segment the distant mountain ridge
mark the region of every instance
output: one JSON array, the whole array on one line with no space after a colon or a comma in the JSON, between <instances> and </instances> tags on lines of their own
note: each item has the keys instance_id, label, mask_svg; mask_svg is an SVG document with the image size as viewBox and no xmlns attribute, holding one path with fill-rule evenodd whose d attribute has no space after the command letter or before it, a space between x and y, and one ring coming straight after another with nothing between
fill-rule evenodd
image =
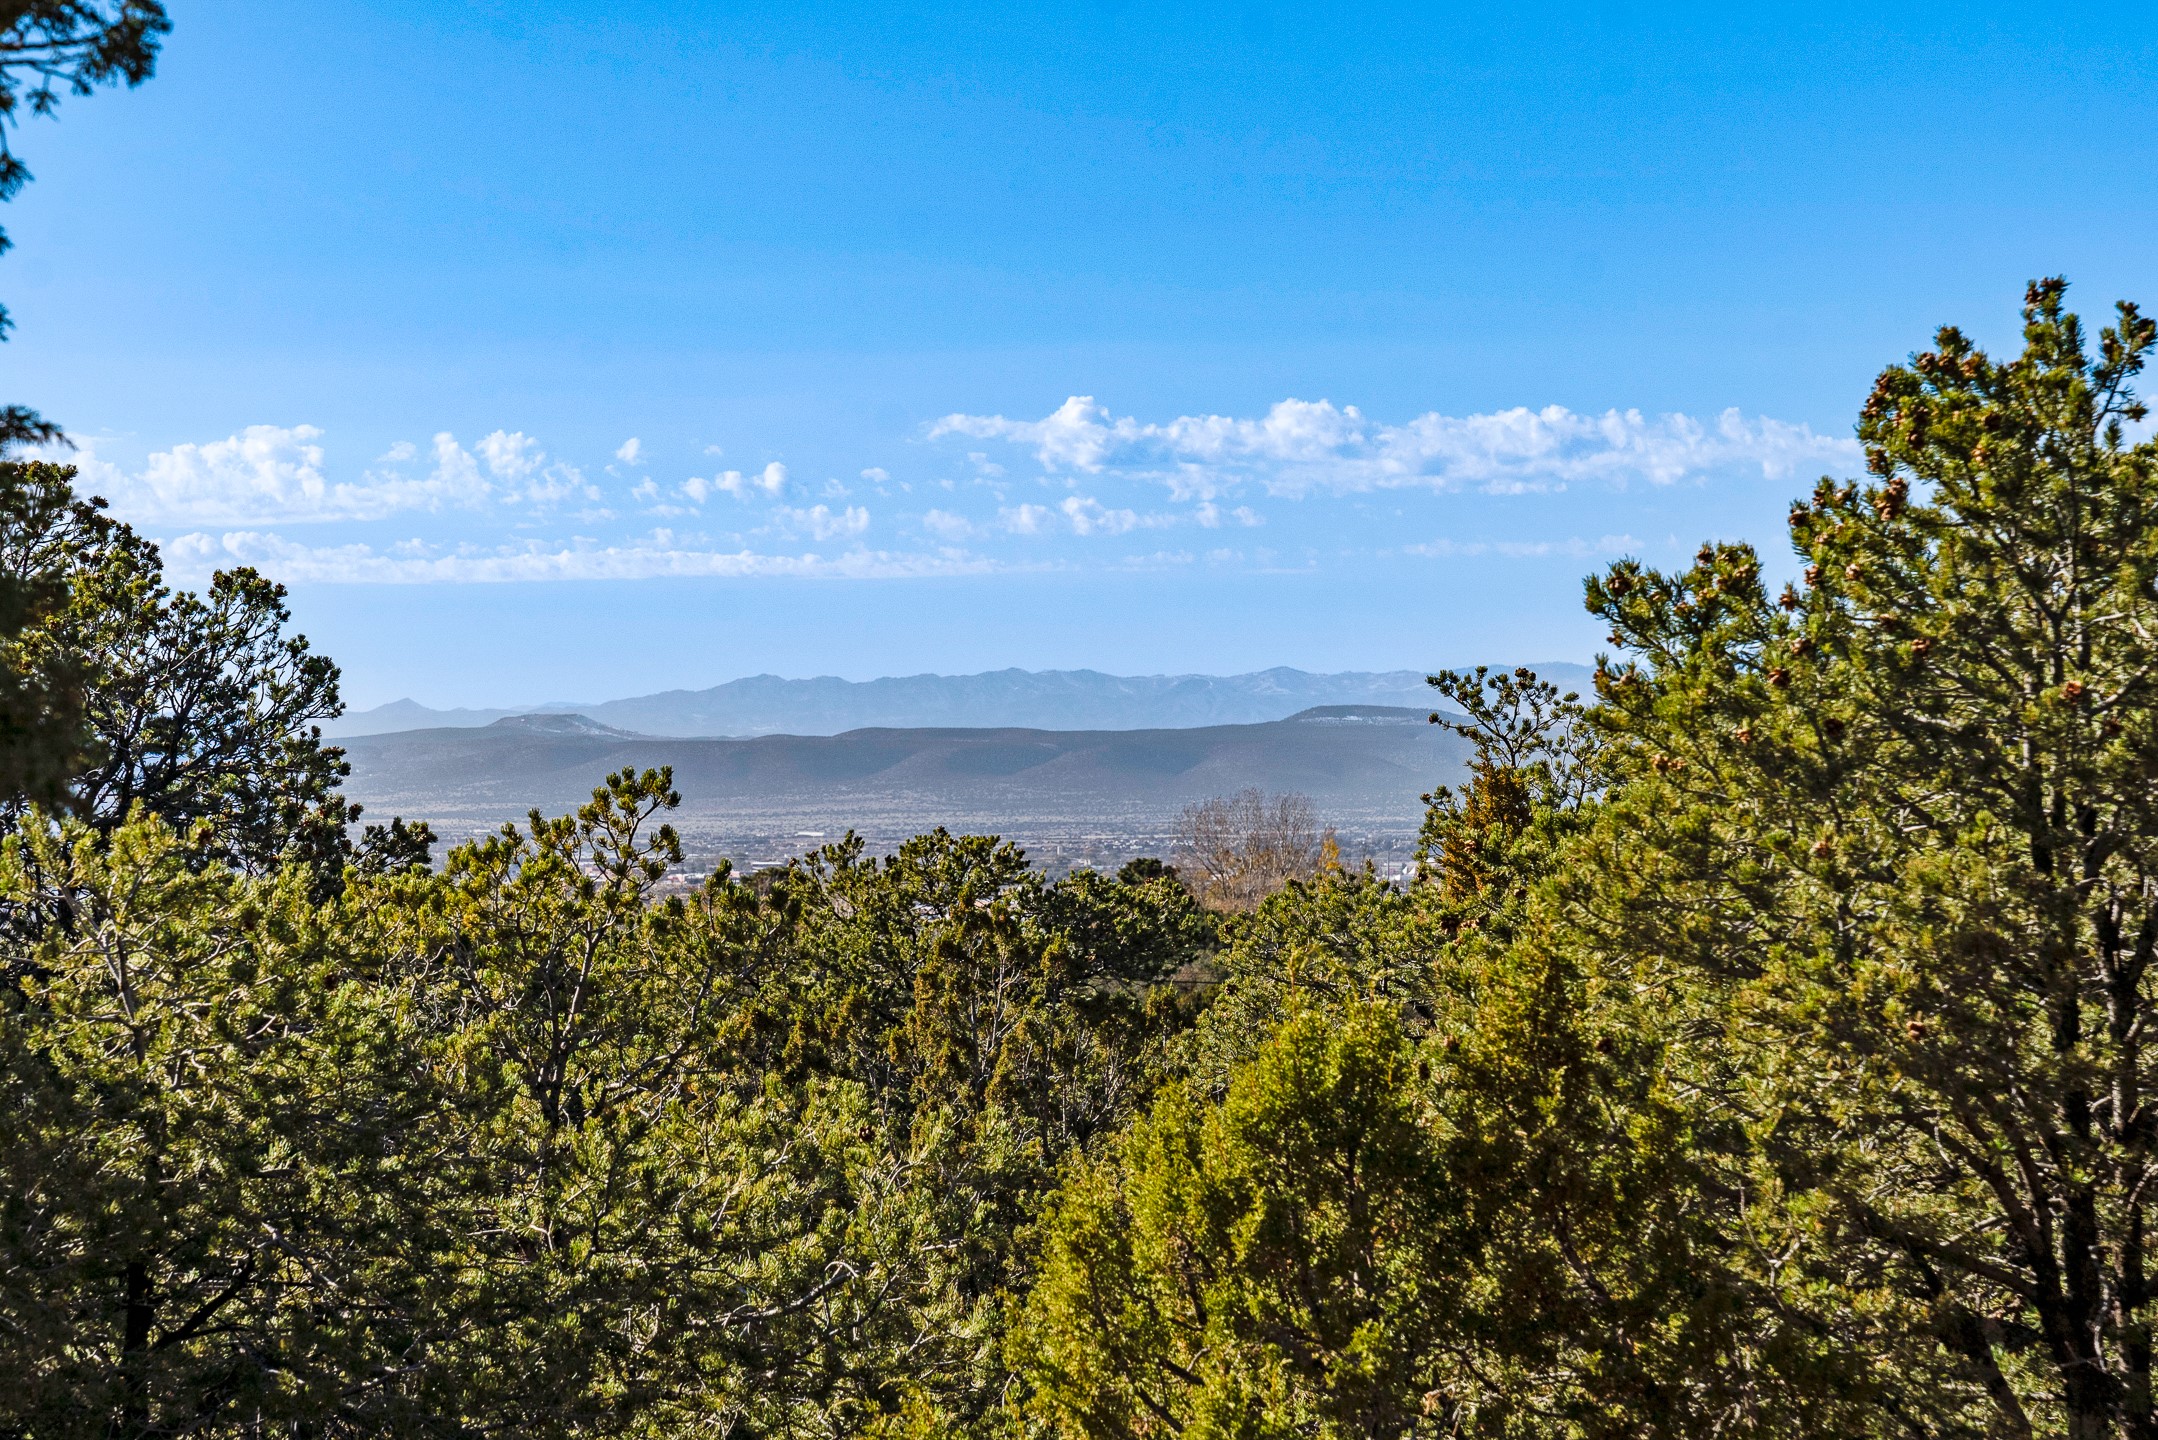
<instances>
[{"instance_id":1,"label":"distant mountain ridge","mask_svg":"<svg viewBox=\"0 0 2158 1440\"><path fill-rule=\"evenodd\" d=\"M1109 830L1170 823L1184 804L1248 787L1307 794L1326 818L1413 831L1432 785L1457 781L1471 752L1468 743L1444 727L1427 724L1428 708L1333 705L1268 722L1209 726L1055 731L1029 727L862 727L835 736L677 737L629 735L579 714L505 718L494 724L356 737L347 745L354 772L344 789L372 814L427 818L454 835L520 816L532 805L559 814L582 802L606 773L668 765L685 802L675 821L695 826L842 829L858 824L915 831L935 825L1000 832L1011 825L1090 825Z\"/></svg>"},{"instance_id":2,"label":"distant mountain ridge","mask_svg":"<svg viewBox=\"0 0 2158 1440\"><path fill-rule=\"evenodd\" d=\"M760 674L700 690L678 690L597 703L558 703L527 708L434 710L407 699L349 714L323 727L336 738L430 729L480 727L519 715L574 714L607 729L661 737L821 736L865 728L1026 728L1066 731L1163 729L1273 722L1315 707L1376 705L1428 709L1435 699L1422 671L1316 673L1278 667L1232 676L1185 675L1117 676L1091 670L1029 671L1015 668L962 676L924 674L856 682L828 676L800 680ZM1540 675L1573 689L1585 686L1589 667L1561 661L1533 666Z\"/></svg>"}]
</instances>

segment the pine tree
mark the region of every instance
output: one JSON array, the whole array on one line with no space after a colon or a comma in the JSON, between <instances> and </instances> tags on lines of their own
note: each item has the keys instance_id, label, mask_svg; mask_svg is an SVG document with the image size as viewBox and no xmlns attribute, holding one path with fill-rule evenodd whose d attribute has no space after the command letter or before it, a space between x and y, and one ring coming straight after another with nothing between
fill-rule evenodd
<instances>
[{"instance_id":1,"label":"pine tree","mask_svg":"<svg viewBox=\"0 0 2158 1440\"><path fill-rule=\"evenodd\" d=\"M1663 974L1695 1006L1694 1077L1749 1128L1752 1150L1730 1175L1754 1208L1742 1230L1789 1287L1831 1298L1850 1343L1872 1349L1910 1433L2066 1434L2078 1440L2158 1434L2152 1384L2151 1184L2158 1178L2158 1058L2148 1041L2158 1004L2158 447L2128 435L2146 413L2130 391L2158 329L2126 303L2092 352L2057 280L2030 287L2021 355L1996 361L1955 330L1878 380L1858 426L1873 484L1824 483L1790 518L1806 581L1769 603L1751 550L1713 545L1681 576L1623 564L1589 586L1590 603L1634 657L1601 677L1602 709L1632 776L1607 818L1611 858L1581 887L1596 943Z\"/></svg>"}]
</instances>

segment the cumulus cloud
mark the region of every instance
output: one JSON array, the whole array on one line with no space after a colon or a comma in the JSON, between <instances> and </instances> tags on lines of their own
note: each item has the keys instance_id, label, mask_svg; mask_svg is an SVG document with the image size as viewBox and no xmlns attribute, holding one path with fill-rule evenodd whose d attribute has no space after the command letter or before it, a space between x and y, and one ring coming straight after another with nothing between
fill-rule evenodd
<instances>
[{"instance_id":1,"label":"cumulus cloud","mask_svg":"<svg viewBox=\"0 0 2158 1440\"><path fill-rule=\"evenodd\" d=\"M492 474L505 480L518 481L537 471L544 462L545 455L536 442L521 432L509 432L497 430L480 441L478 448ZM438 443L449 437L437 436Z\"/></svg>"},{"instance_id":2,"label":"cumulus cloud","mask_svg":"<svg viewBox=\"0 0 2158 1440\"><path fill-rule=\"evenodd\" d=\"M1098 535L1118 535L1126 533L1141 525L1141 516L1129 509L1110 509L1091 497L1072 496L1065 499L1059 507L1075 534L1082 536Z\"/></svg>"},{"instance_id":3,"label":"cumulus cloud","mask_svg":"<svg viewBox=\"0 0 2158 1440\"><path fill-rule=\"evenodd\" d=\"M1283 495L1406 487L1479 488L1498 492L1552 489L1583 482L1667 484L1721 474L1754 473L1782 479L1807 466L1838 467L1856 462L1860 451L1853 440L1817 434L1807 426L1726 410L1709 421L1677 413L1650 417L1635 409L1583 415L1558 405L1458 416L1430 412L1398 425L1373 422L1354 406L1284 399L1259 417L1185 416L1160 424L1114 415L1090 396L1073 396L1041 420L1013 420L1000 415L951 414L929 426L929 438L960 436L1030 448L1043 469L1059 473L1124 472L1164 481L1179 498L1210 499L1246 481Z\"/></svg>"},{"instance_id":4,"label":"cumulus cloud","mask_svg":"<svg viewBox=\"0 0 2158 1440\"><path fill-rule=\"evenodd\" d=\"M921 522L923 528L949 541L961 541L974 534L976 527L966 518L951 512L933 508L922 515Z\"/></svg>"},{"instance_id":5,"label":"cumulus cloud","mask_svg":"<svg viewBox=\"0 0 2158 1440\"><path fill-rule=\"evenodd\" d=\"M775 461L767 464L762 471L747 475L740 471L730 470L708 477L692 477L679 487L679 493L699 507L715 494L725 493L738 500L747 499L759 494L774 499L785 491L787 484L787 470L783 464Z\"/></svg>"},{"instance_id":6,"label":"cumulus cloud","mask_svg":"<svg viewBox=\"0 0 2158 1440\"><path fill-rule=\"evenodd\" d=\"M775 460L753 475L743 475L738 471L722 471L717 475L693 475L671 490L664 492L650 478L630 488L630 498L645 506L645 512L659 516L683 516L701 508L715 494L730 494L740 502L760 496L776 500L788 487L788 468Z\"/></svg>"},{"instance_id":7,"label":"cumulus cloud","mask_svg":"<svg viewBox=\"0 0 2158 1440\"><path fill-rule=\"evenodd\" d=\"M574 465L550 460L536 442L521 433L495 431L470 452L447 431L436 435L426 456L411 442L398 442L356 480L332 480L326 473L323 432L315 426L254 425L220 441L180 444L150 455L139 471L130 471L100 455L94 440L66 459L79 470L81 489L107 497L120 517L143 523L310 523L375 520L402 513L478 508L492 503L546 508L574 498L599 499Z\"/></svg>"},{"instance_id":8,"label":"cumulus cloud","mask_svg":"<svg viewBox=\"0 0 2158 1440\"><path fill-rule=\"evenodd\" d=\"M770 497L776 497L783 493L787 485L788 471L782 463L775 461L769 463L755 475L745 477L741 472L727 471L721 478L719 487L739 497L757 490Z\"/></svg>"},{"instance_id":9,"label":"cumulus cloud","mask_svg":"<svg viewBox=\"0 0 2158 1440\"><path fill-rule=\"evenodd\" d=\"M563 580L626 580L668 577L737 577L780 576L866 579L986 573L1001 568L989 560L945 554L928 555L854 549L834 556L703 549L663 529L633 540L606 543L584 538L493 547L435 546L416 539L380 547L362 543L310 546L271 532L242 530L219 533L193 532L163 542L168 567L182 580L194 580L218 568L249 564L282 581L325 583L470 583Z\"/></svg>"},{"instance_id":10,"label":"cumulus cloud","mask_svg":"<svg viewBox=\"0 0 2158 1440\"><path fill-rule=\"evenodd\" d=\"M625 440L602 463L644 518L617 522L580 469L522 430L497 429L466 443L448 431L391 446L368 466L340 472L318 427L256 425L220 440L177 445L123 466L90 441L76 457L85 491L107 495L119 516L170 535L175 574L250 562L284 578L323 581L464 581L658 576L942 574L965 568L1274 563L1274 552L1229 539L1236 530L1265 525L1256 492L1317 497L1399 489L1514 491L1664 485L1710 477L1839 467L1856 447L1798 426L1730 411L1710 421L1618 411L1583 416L1556 406L1450 418L1435 412L1392 426L1330 402L1285 401L1252 418L1204 415L1146 424L1076 396L1039 421L953 414L930 429L936 436L969 436L944 491L988 490L979 505L939 496L945 508L908 509L903 529L927 555L870 549L874 515L839 481L791 477L783 462L674 480L652 476L641 440ZM1408 542L1402 507L1347 500L1333 554L1595 558L1643 548L1630 536ZM996 461L1045 470L1033 503L1018 503ZM1627 514L1581 512L1558 524L1585 531L1628 524ZM907 489L877 466L860 475L882 495ZM1207 530L1195 549L1128 553ZM712 537L637 528L657 524L709 527ZM302 533L298 527L327 522L353 528ZM389 543L387 532L422 537Z\"/></svg>"},{"instance_id":11,"label":"cumulus cloud","mask_svg":"<svg viewBox=\"0 0 2158 1440\"><path fill-rule=\"evenodd\" d=\"M1151 529L1176 524L1176 516L1141 513L1128 508L1112 507L1091 496L1069 495L1054 507L1032 503L1000 508L994 528L1016 535L1038 535L1067 532L1080 537L1106 537L1123 535L1139 529ZM954 532L968 523L934 510L930 514L942 517L938 522Z\"/></svg>"},{"instance_id":12,"label":"cumulus cloud","mask_svg":"<svg viewBox=\"0 0 2158 1440\"><path fill-rule=\"evenodd\" d=\"M1264 523L1264 518L1247 506L1237 506L1227 512L1210 500L1202 502L1194 508L1193 517L1202 528L1219 528L1228 523L1245 527L1255 527Z\"/></svg>"},{"instance_id":13,"label":"cumulus cloud","mask_svg":"<svg viewBox=\"0 0 2158 1440\"><path fill-rule=\"evenodd\" d=\"M838 512L821 503L809 508L780 507L772 517L780 527L794 534L806 533L818 541L862 534L869 526L870 514L864 507L850 506Z\"/></svg>"},{"instance_id":14,"label":"cumulus cloud","mask_svg":"<svg viewBox=\"0 0 2158 1440\"><path fill-rule=\"evenodd\" d=\"M141 476L117 484L116 505L131 491L165 513L205 510L223 513L271 513L348 512L370 508L374 498L356 496L350 487L333 487L323 474L322 430L309 424L292 427L256 425L224 440L201 444L185 444L151 455Z\"/></svg>"},{"instance_id":15,"label":"cumulus cloud","mask_svg":"<svg viewBox=\"0 0 2158 1440\"><path fill-rule=\"evenodd\" d=\"M573 500L599 501L600 495L575 464L549 457L535 441L521 432L495 431L479 442L478 450L497 485L498 498L505 503L551 508ZM437 436L438 454L444 442L455 443L447 434Z\"/></svg>"},{"instance_id":16,"label":"cumulus cloud","mask_svg":"<svg viewBox=\"0 0 2158 1440\"><path fill-rule=\"evenodd\" d=\"M999 519L1004 529L1017 534L1040 534L1047 528L1055 513L1045 506L1029 503L999 510Z\"/></svg>"},{"instance_id":17,"label":"cumulus cloud","mask_svg":"<svg viewBox=\"0 0 2158 1440\"><path fill-rule=\"evenodd\" d=\"M433 438L432 447L434 463L433 480L446 489L475 501L485 498L492 488L482 476L479 463L472 454L459 444L451 432L440 432Z\"/></svg>"},{"instance_id":18,"label":"cumulus cloud","mask_svg":"<svg viewBox=\"0 0 2158 1440\"><path fill-rule=\"evenodd\" d=\"M476 474L455 470L411 477L398 470L369 470L357 481L332 481L326 474L321 430L313 426L255 425L220 441L181 444L149 455L141 470L132 473L98 454L95 441L67 460L78 468L80 489L105 496L122 518L149 523L172 522L246 523L267 520L314 522L373 519L404 511L473 504L485 498L486 487ZM404 462L417 457L416 447L401 442L384 459Z\"/></svg>"}]
</instances>

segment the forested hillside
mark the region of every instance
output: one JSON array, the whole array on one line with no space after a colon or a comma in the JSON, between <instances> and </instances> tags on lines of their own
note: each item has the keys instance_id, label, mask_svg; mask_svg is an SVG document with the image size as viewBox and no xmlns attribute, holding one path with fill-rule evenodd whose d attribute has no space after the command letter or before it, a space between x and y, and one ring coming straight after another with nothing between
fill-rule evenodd
<instances>
[{"instance_id":1,"label":"forested hillside","mask_svg":"<svg viewBox=\"0 0 2158 1440\"><path fill-rule=\"evenodd\" d=\"M347 764L317 728L339 710L337 669L291 633L278 586L242 570L193 595L164 585L157 550L74 493L65 467L0 465L5 839L0 855L0 1432L8 1435L2143 1436L2158 1430L2152 1383L2153 959L2158 953L2158 456L2130 391L2155 329L2131 306L2091 344L2051 280L2030 289L2023 353L1996 361L1954 331L1881 377L1858 422L1872 479L1824 481L1790 513L1803 580L1772 595L1752 550L1712 543L1678 574L1621 561L1586 585L1614 647L1586 704L1525 673L1440 675L1434 696L1475 750L1467 783L1431 794L1419 878L1399 888L1334 864L1239 913L1208 910L1159 862L1049 881L996 838L929 833L880 858L849 838L774 870L655 898L676 849L669 772L619 770L573 815L533 818L433 863L423 828L365 822L338 792Z\"/></svg>"}]
</instances>

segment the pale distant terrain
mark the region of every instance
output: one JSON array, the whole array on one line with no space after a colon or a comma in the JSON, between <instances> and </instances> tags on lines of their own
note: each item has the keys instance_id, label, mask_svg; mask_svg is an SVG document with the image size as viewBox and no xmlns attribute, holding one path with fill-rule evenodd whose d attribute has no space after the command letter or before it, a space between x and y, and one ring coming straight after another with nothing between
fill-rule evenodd
<instances>
[{"instance_id":1,"label":"pale distant terrain","mask_svg":"<svg viewBox=\"0 0 2158 1440\"><path fill-rule=\"evenodd\" d=\"M1066 730L1013 727L872 727L829 736L691 737L640 735L575 714L510 717L485 726L409 731L345 740L354 771L345 789L376 820L392 814L428 820L451 839L522 817L533 806L551 814L572 810L611 770L671 765L684 803L674 819L695 852L759 863L802 851L852 828L881 846L934 826L1020 838L1048 864L1105 863L1137 853L1162 853L1183 806L1250 786L1309 795L1322 819L1339 826L1352 854L1400 861L1421 818L1425 791L1460 778L1469 751L1465 741L1427 720L1429 708L1331 705L1265 723L1170 728Z\"/></svg>"},{"instance_id":2,"label":"pale distant terrain","mask_svg":"<svg viewBox=\"0 0 2158 1440\"><path fill-rule=\"evenodd\" d=\"M1434 698L1422 671L1315 673L1283 667L1233 676L1184 675L1116 676L1094 671L1029 671L1013 669L960 676L920 675L855 682L832 677L789 679L763 674L699 690L679 690L601 702L563 702L526 708L434 710L407 699L348 714L324 727L332 736L347 737L426 729L482 727L516 714L576 713L605 726L652 736L836 735L855 728L1018 727L1051 730L1126 730L1250 724L1279 720L1315 706L1374 705L1428 709ZM1561 686L1586 687L1588 668L1568 662L1533 667Z\"/></svg>"}]
</instances>

